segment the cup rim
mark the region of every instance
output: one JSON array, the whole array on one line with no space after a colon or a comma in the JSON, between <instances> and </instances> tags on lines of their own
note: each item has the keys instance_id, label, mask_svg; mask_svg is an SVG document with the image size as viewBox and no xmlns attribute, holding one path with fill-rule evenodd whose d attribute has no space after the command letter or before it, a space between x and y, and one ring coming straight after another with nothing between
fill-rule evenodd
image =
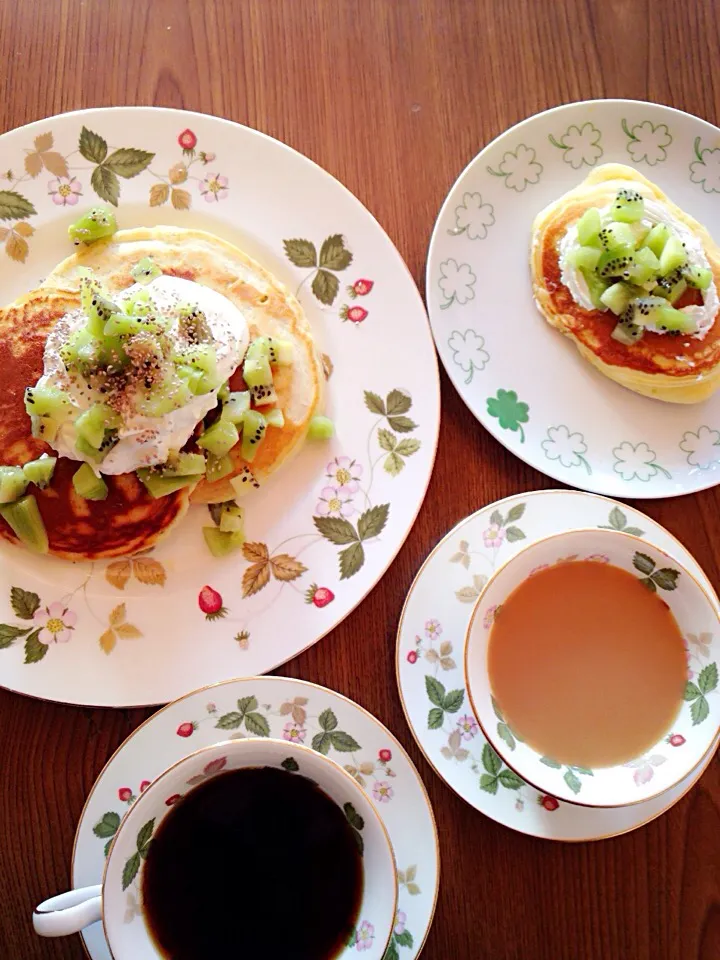
<instances>
[{"instance_id":1,"label":"cup rim","mask_svg":"<svg viewBox=\"0 0 720 960\"><path fill-rule=\"evenodd\" d=\"M381 835L389 852L392 871L392 881L393 899L392 920L380 956L384 956L391 940L394 927L394 920L397 913L399 893L397 864L394 849L386 825L365 791L343 767L331 758L301 743L290 742L273 737L248 737L243 739L227 739L200 747L171 764L156 777L124 814L114 836L103 866L101 885L101 921L111 960L121 960L114 953L108 932L105 910L106 906L105 889L107 874L111 859L116 847L116 841L130 816L144 797L149 795L156 786L177 768L198 755L212 751L219 747L235 750L241 745L246 746L250 744L280 744L291 753L297 752L301 755L305 754L324 762L337 771L351 784L356 794L360 794L365 798L375 820L379 825Z\"/></svg>"},{"instance_id":2,"label":"cup rim","mask_svg":"<svg viewBox=\"0 0 720 960\"><path fill-rule=\"evenodd\" d=\"M483 735L508 768L531 787L541 793L549 792L534 782L509 761L505 753L488 734L476 705L469 678L469 657L471 636L482 601L489 588L510 565L537 546L552 540L561 540L569 534L583 533L604 536L621 537L628 541L644 545L671 561L692 581L702 594L720 626L720 611L707 591L694 574L687 569L684 563L671 554L641 537L618 530L595 527L577 527L542 537L521 548L493 571L482 588L473 606L464 638L463 677L471 708ZM592 803L562 797L562 802L592 809L618 809L647 802L678 786L692 771L707 762L720 745L720 720L716 725L708 746L696 763L682 773L677 780L640 799L617 803Z\"/></svg>"}]
</instances>

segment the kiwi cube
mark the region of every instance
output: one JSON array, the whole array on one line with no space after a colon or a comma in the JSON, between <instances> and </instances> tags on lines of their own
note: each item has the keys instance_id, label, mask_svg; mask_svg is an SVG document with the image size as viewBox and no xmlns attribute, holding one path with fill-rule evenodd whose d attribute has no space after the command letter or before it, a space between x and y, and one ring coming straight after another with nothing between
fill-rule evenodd
<instances>
[{"instance_id":1,"label":"kiwi cube","mask_svg":"<svg viewBox=\"0 0 720 960\"><path fill-rule=\"evenodd\" d=\"M83 463L73 476L72 481L75 492L84 499L91 500L105 500L108 494L108 489L107 485L102 477L97 476L92 467L87 463Z\"/></svg>"},{"instance_id":2,"label":"kiwi cube","mask_svg":"<svg viewBox=\"0 0 720 960\"><path fill-rule=\"evenodd\" d=\"M206 479L209 484L223 479L229 475L234 471L234 463L232 458L229 454L219 457L214 456L210 454L207 459L206 468Z\"/></svg>"},{"instance_id":3,"label":"kiwi cube","mask_svg":"<svg viewBox=\"0 0 720 960\"><path fill-rule=\"evenodd\" d=\"M282 410L278 406L264 412L267 425L277 428L282 428L285 424L285 419Z\"/></svg>"},{"instance_id":4,"label":"kiwi cube","mask_svg":"<svg viewBox=\"0 0 720 960\"><path fill-rule=\"evenodd\" d=\"M584 246L595 246L600 247L601 245L598 235L602 226L601 214L598 208L590 208L583 213L577 223L577 235L580 244Z\"/></svg>"},{"instance_id":5,"label":"kiwi cube","mask_svg":"<svg viewBox=\"0 0 720 960\"><path fill-rule=\"evenodd\" d=\"M56 437L61 424L50 417L33 415L31 417L31 430L32 436L38 439L42 439L51 444Z\"/></svg>"},{"instance_id":6,"label":"kiwi cube","mask_svg":"<svg viewBox=\"0 0 720 960\"><path fill-rule=\"evenodd\" d=\"M259 489L260 484L250 469L245 465L241 472L229 481L235 495L236 499L245 496L252 490Z\"/></svg>"},{"instance_id":7,"label":"kiwi cube","mask_svg":"<svg viewBox=\"0 0 720 960\"><path fill-rule=\"evenodd\" d=\"M237 391L229 394L228 398L223 404L221 418L226 419L236 424L241 424L244 413L250 408L250 391Z\"/></svg>"},{"instance_id":8,"label":"kiwi cube","mask_svg":"<svg viewBox=\"0 0 720 960\"><path fill-rule=\"evenodd\" d=\"M144 284L148 283L162 275L162 271L160 269L150 257L143 257L131 270L131 276L136 283Z\"/></svg>"},{"instance_id":9,"label":"kiwi cube","mask_svg":"<svg viewBox=\"0 0 720 960\"><path fill-rule=\"evenodd\" d=\"M233 501L229 501L220 505L218 525L221 532L238 533L244 533L244 510Z\"/></svg>"},{"instance_id":10,"label":"kiwi cube","mask_svg":"<svg viewBox=\"0 0 720 960\"><path fill-rule=\"evenodd\" d=\"M602 254L601 249L587 246L580 246L572 249L568 252L567 259L569 264L574 267L594 271Z\"/></svg>"},{"instance_id":11,"label":"kiwi cube","mask_svg":"<svg viewBox=\"0 0 720 960\"><path fill-rule=\"evenodd\" d=\"M637 191L626 189L620 189L611 208L611 215L614 220L628 224L635 222L640 221L644 215L645 210L643 197Z\"/></svg>"},{"instance_id":12,"label":"kiwi cube","mask_svg":"<svg viewBox=\"0 0 720 960\"><path fill-rule=\"evenodd\" d=\"M645 239L645 246L651 249L654 254L659 258L666 243L670 235L670 230L666 224L662 223L657 223L651 228L649 233Z\"/></svg>"},{"instance_id":13,"label":"kiwi cube","mask_svg":"<svg viewBox=\"0 0 720 960\"><path fill-rule=\"evenodd\" d=\"M308 430L308 439L315 441L326 441L330 439L334 436L335 430L333 421L327 417L318 415L311 419Z\"/></svg>"},{"instance_id":14,"label":"kiwi cube","mask_svg":"<svg viewBox=\"0 0 720 960\"><path fill-rule=\"evenodd\" d=\"M157 471L147 468L141 468L136 472L138 477L145 487L147 491L152 497L157 499L175 492L189 486L193 486L197 483L199 478L197 475L181 477L163 477Z\"/></svg>"},{"instance_id":15,"label":"kiwi cube","mask_svg":"<svg viewBox=\"0 0 720 960\"><path fill-rule=\"evenodd\" d=\"M660 265L660 273L665 276L685 264L687 259L686 251L681 240L676 234L672 234L667 240L659 257Z\"/></svg>"},{"instance_id":16,"label":"kiwi cube","mask_svg":"<svg viewBox=\"0 0 720 960\"><path fill-rule=\"evenodd\" d=\"M633 253L635 249L635 238L633 232L628 224L615 222L611 222L600 231L599 235L601 243L605 249L616 256Z\"/></svg>"},{"instance_id":17,"label":"kiwi cube","mask_svg":"<svg viewBox=\"0 0 720 960\"><path fill-rule=\"evenodd\" d=\"M25 394L25 408L29 415L48 416L58 420L64 420L71 414L73 406L67 394L59 389L47 386L26 387Z\"/></svg>"},{"instance_id":18,"label":"kiwi cube","mask_svg":"<svg viewBox=\"0 0 720 960\"><path fill-rule=\"evenodd\" d=\"M29 480L24 473L23 468L19 466L0 466L0 504L10 503L15 501L24 494L29 482Z\"/></svg>"},{"instance_id":19,"label":"kiwi cube","mask_svg":"<svg viewBox=\"0 0 720 960\"><path fill-rule=\"evenodd\" d=\"M239 433L235 424L225 419L220 419L207 429L197 440L197 445L217 457L221 457L228 453L237 443L239 439Z\"/></svg>"},{"instance_id":20,"label":"kiwi cube","mask_svg":"<svg viewBox=\"0 0 720 960\"><path fill-rule=\"evenodd\" d=\"M223 532L218 527L212 526L207 526L202 528L205 541L212 555L218 558L224 557L239 549L245 541L243 532Z\"/></svg>"},{"instance_id":21,"label":"kiwi cube","mask_svg":"<svg viewBox=\"0 0 720 960\"><path fill-rule=\"evenodd\" d=\"M269 345L269 362L273 365L277 365L282 366L291 365L293 361L293 347L291 342L286 340L271 338L267 338Z\"/></svg>"},{"instance_id":22,"label":"kiwi cube","mask_svg":"<svg viewBox=\"0 0 720 960\"><path fill-rule=\"evenodd\" d=\"M72 223L68 229L69 239L76 244L83 242L89 244L111 236L117 231L117 224L116 219L112 211L105 207L95 207Z\"/></svg>"},{"instance_id":23,"label":"kiwi cube","mask_svg":"<svg viewBox=\"0 0 720 960\"><path fill-rule=\"evenodd\" d=\"M601 296L608 284L604 282L594 273L587 270L582 270L581 272L586 282L588 289L588 294L593 305L596 309L603 310L607 310L606 305L601 301Z\"/></svg>"},{"instance_id":24,"label":"kiwi cube","mask_svg":"<svg viewBox=\"0 0 720 960\"><path fill-rule=\"evenodd\" d=\"M697 267L688 267L682 270L682 275L688 285L703 291L709 287L713 278L712 273L709 269Z\"/></svg>"},{"instance_id":25,"label":"kiwi cube","mask_svg":"<svg viewBox=\"0 0 720 960\"><path fill-rule=\"evenodd\" d=\"M265 418L259 411L250 409L243 416L243 431L241 453L243 459L247 462L252 462L256 455L258 449L264 438L267 426Z\"/></svg>"},{"instance_id":26,"label":"kiwi cube","mask_svg":"<svg viewBox=\"0 0 720 960\"><path fill-rule=\"evenodd\" d=\"M38 553L48 553L49 545L46 529L34 495L27 495L12 503L0 505L0 515L10 527L21 542L30 549Z\"/></svg>"},{"instance_id":27,"label":"kiwi cube","mask_svg":"<svg viewBox=\"0 0 720 960\"><path fill-rule=\"evenodd\" d=\"M40 489L47 487L52 478L57 461L57 458L43 454L40 458L26 463L23 467L23 472L28 482L33 483Z\"/></svg>"},{"instance_id":28,"label":"kiwi cube","mask_svg":"<svg viewBox=\"0 0 720 960\"><path fill-rule=\"evenodd\" d=\"M243 367L243 377L248 387L263 386L272 386L273 380L270 365L267 357L258 357L250 356L248 351Z\"/></svg>"},{"instance_id":29,"label":"kiwi cube","mask_svg":"<svg viewBox=\"0 0 720 960\"><path fill-rule=\"evenodd\" d=\"M602 303L618 316L624 312L634 295L633 288L626 284L621 282L617 282L608 287L600 296Z\"/></svg>"},{"instance_id":30,"label":"kiwi cube","mask_svg":"<svg viewBox=\"0 0 720 960\"><path fill-rule=\"evenodd\" d=\"M202 454L194 453L180 452L169 458L167 463L162 467L160 472L162 477L177 477L200 476L206 473L206 463L205 458Z\"/></svg>"}]
</instances>

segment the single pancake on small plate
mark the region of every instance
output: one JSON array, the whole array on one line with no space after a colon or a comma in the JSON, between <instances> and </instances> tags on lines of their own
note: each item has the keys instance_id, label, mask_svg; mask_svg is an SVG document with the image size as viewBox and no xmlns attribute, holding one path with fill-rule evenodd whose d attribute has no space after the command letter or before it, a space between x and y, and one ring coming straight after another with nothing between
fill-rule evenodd
<instances>
[{"instance_id":1,"label":"single pancake on small plate","mask_svg":"<svg viewBox=\"0 0 720 960\"><path fill-rule=\"evenodd\" d=\"M720 249L704 226L672 202L659 187L630 167L614 163L594 168L583 182L539 212L532 227L531 264L533 293L538 307L549 324L574 342L582 357L608 378L641 395L669 402L688 404L707 400L720 385L720 324L718 320L720 277Z\"/></svg>"}]
</instances>

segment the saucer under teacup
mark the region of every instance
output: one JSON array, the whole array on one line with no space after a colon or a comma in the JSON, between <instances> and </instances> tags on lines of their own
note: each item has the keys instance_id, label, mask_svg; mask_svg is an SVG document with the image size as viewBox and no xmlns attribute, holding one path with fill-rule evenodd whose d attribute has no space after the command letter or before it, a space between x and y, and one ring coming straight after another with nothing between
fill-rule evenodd
<instances>
[{"instance_id":1,"label":"saucer under teacup","mask_svg":"<svg viewBox=\"0 0 720 960\"><path fill-rule=\"evenodd\" d=\"M332 691L307 682L279 677L252 677L218 684L195 691L163 708L133 732L110 759L93 786L78 824L73 853L72 883L77 887L99 883L113 838L125 814L159 773L201 748L234 738L267 737L311 748L337 762L361 786L386 828L397 860L398 906L387 955L403 960L415 960L422 949L434 916L439 882L439 849L433 812L421 778L398 740L377 720L359 705ZM113 960L100 923L83 930L84 944L91 960ZM125 916L130 924L140 909L136 893L129 887L125 892ZM369 955L364 943L380 934L369 919L359 932L363 957ZM349 948L342 955L355 955Z\"/></svg>"},{"instance_id":2,"label":"saucer under teacup","mask_svg":"<svg viewBox=\"0 0 720 960\"><path fill-rule=\"evenodd\" d=\"M715 663L703 667L695 682L688 680L680 709L670 729L642 755L612 766L590 768L562 763L537 751L513 732L514 748L510 752L504 728L498 725L499 706L494 698L487 666L488 645L495 616L510 594L529 578L548 567L587 560L596 563L608 563L637 577L668 605L684 638L719 635L720 619L714 600L680 561L643 538L618 530L578 529L561 532L525 546L492 574L477 600L468 627L465 649L465 675L471 706L486 737L503 761L527 782L535 785L540 791L572 803L601 807L618 807L649 800L681 782L714 748L720 729L720 697L706 696L717 688L718 677ZM636 770L649 766L655 771L651 779L636 776ZM678 751L669 740L671 736L682 742L684 750Z\"/></svg>"},{"instance_id":3,"label":"saucer under teacup","mask_svg":"<svg viewBox=\"0 0 720 960\"><path fill-rule=\"evenodd\" d=\"M638 536L672 555L696 577L717 607L718 601L707 577L683 545L658 523L632 507L596 495L574 491L550 490L519 494L488 505L462 521L441 540L426 559L409 592L398 628L397 673L401 699L413 736L438 775L469 804L504 826L538 837L567 842L594 840L617 836L648 823L674 806L699 781L712 758L712 750L680 783L654 798L624 807L604 808L567 803L532 787L507 766L482 733L469 703L463 675L464 641L472 609L491 572L528 544L571 528L610 528ZM689 637L688 665L694 674L693 683L705 667L717 661L718 637ZM645 783L655 778L659 769L648 762L627 771ZM500 718L495 719L507 756L512 757L514 741ZM673 730L667 746L678 752L685 750L685 740ZM708 698L719 696L716 690L708 692Z\"/></svg>"}]
</instances>

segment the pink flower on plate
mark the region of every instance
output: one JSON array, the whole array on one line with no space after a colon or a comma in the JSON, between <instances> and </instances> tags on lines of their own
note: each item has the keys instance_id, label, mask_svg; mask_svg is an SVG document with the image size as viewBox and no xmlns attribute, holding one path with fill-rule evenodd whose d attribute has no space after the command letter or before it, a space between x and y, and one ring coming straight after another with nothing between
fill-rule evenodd
<instances>
[{"instance_id":1,"label":"pink flower on plate","mask_svg":"<svg viewBox=\"0 0 720 960\"><path fill-rule=\"evenodd\" d=\"M379 803L386 803L390 801L394 795L393 787L386 781L375 781L373 785L373 798Z\"/></svg>"},{"instance_id":2,"label":"pink flower on plate","mask_svg":"<svg viewBox=\"0 0 720 960\"><path fill-rule=\"evenodd\" d=\"M363 472L363 468L357 461L346 456L341 456L333 459L326 467L326 474L341 494L346 496L354 494L359 490L359 480Z\"/></svg>"},{"instance_id":3,"label":"pink flower on plate","mask_svg":"<svg viewBox=\"0 0 720 960\"><path fill-rule=\"evenodd\" d=\"M458 719L457 724L458 729L463 740L469 740L473 738L477 735L479 728L477 722L473 716L469 715L464 715Z\"/></svg>"},{"instance_id":4,"label":"pink flower on plate","mask_svg":"<svg viewBox=\"0 0 720 960\"><path fill-rule=\"evenodd\" d=\"M199 158L203 164L208 164L214 162L216 159L216 154L211 152L200 151Z\"/></svg>"},{"instance_id":5,"label":"pink flower on plate","mask_svg":"<svg viewBox=\"0 0 720 960\"><path fill-rule=\"evenodd\" d=\"M398 909L396 916L396 921L394 929L394 934L397 936L401 936L405 929L407 918L406 913Z\"/></svg>"},{"instance_id":6,"label":"pink flower on plate","mask_svg":"<svg viewBox=\"0 0 720 960\"><path fill-rule=\"evenodd\" d=\"M291 721L286 723L283 729L283 738L288 741L295 743L303 743L307 732L305 728L300 724Z\"/></svg>"},{"instance_id":7,"label":"pink flower on plate","mask_svg":"<svg viewBox=\"0 0 720 960\"><path fill-rule=\"evenodd\" d=\"M437 639L443 632L440 622L436 619L429 619L425 624L425 631L426 635L431 641Z\"/></svg>"},{"instance_id":8,"label":"pink flower on plate","mask_svg":"<svg viewBox=\"0 0 720 960\"><path fill-rule=\"evenodd\" d=\"M140 793L144 792L150 785L150 781L148 780L143 780L140 784L139 789Z\"/></svg>"},{"instance_id":9,"label":"pink flower on plate","mask_svg":"<svg viewBox=\"0 0 720 960\"><path fill-rule=\"evenodd\" d=\"M207 202L217 202L227 197L229 192L229 183L228 178L217 173L209 173L200 184L199 189Z\"/></svg>"},{"instance_id":10,"label":"pink flower on plate","mask_svg":"<svg viewBox=\"0 0 720 960\"><path fill-rule=\"evenodd\" d=\"M357 930L356 939L356 946L358 951L365 951L371 949L374 939L374 926L364 919Z\"/></svg>"},{"instance_id":11,"label":"pink flower on plate","mask_svg":"<svg viewBox=\"0 0 720 960\"><path fill-rule=\"evenodd\" d=\"M38 638L39 642L48 645L55 643L64 643L70 640L77 618L76 614L59 602L55 602L47 607L39 607L32 616L36 627L41 627Z\"/></svg>"},{"instance_id":12,"label":"pink flower on plate","mask_svg":"<svg viewBox=\"0 0 720 960\"><path fill-rule=\"evenodd\" d=\"M546 563L545 564L541 564L533 568L528 575L528 577L533 576L543 570L548 568L551 565Z\"/></svg>"},{"instance_id":13,"label":"pink flower on plate","mask_svg":"<svg viewBox=\"0 0 720 960\"><path fill-rule=\"evenodd\" d=\"M610 559L609 556L602 554L593 554L586 557L586 560L601 563L609 563Z\"/></svg>"},{"instance_id":14,"label":"pink flower on plate","mask_svg":"<svg viewBox=\"0 0 720 960\"><path fill-rule=\"evenodd\" d=\"M415 664L418 659L418 653L414 650L410 650L407 655L407 661L411 664Z\"/></svg>"},{"instance_id":15,"label":"pink flower on plate","mask_svg":"<svg viewBox=\"0 0 720 960\"><path fill-rule=\"evenodd\" d=\"M74 177L60 177L50 181L48 185L48 191L55 205L68 205L72 206L76 205L83 191L82 186L78 179Z\"/></svg>"},{"instance_id":16,"label":"pink flower on plate","mask_svg":"<svg viewBox=\"0 0 720 960\"><path fill-rule=\"evenodd\" d=\"M483 540L486 547L491 548L497 548L501 546L505 538L505 530L497 524L492 524L483 532Z\"/></svg>"},{"instance_id":17,"label":"pink flower on plate","mask_svg":"<svg viewBox=\"0 0 720 960\"><path fill-rule=\"evenodd\" d=\"M654 777L654 769L649 763L643 765L636 769L633 775L634 782L638 787L647 783Z\"/></svg>"},{"instance_id":18,"label":"pink flower on plate","mask_svg":"<svg viewBox=\"0 0 720 960\"><path fill-rule=\"evenodd\" d=\"M496 604L491 606L487 609L483 618L483 625L484 629L488 630L492 625L494 621L499 605Z\"/></svg>"},{"instance_id":19,"label":"pink flower on plate","mask_svg":"<svg viewBox=\"0 0 720 960\"><path fill-rule=\"evenodd\" d=\"M316 506L316 514L320 516L347 517L352 515L355 511L351 498L343 496L342 488L327 486L321 490L319 500Z\"/></svg>"}]
</instances>

